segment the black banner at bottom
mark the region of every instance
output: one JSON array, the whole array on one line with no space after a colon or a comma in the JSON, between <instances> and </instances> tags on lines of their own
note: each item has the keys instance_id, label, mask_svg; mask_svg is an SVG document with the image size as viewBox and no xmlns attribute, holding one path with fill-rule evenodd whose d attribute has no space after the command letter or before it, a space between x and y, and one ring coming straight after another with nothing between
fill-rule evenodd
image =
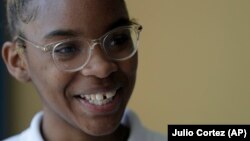
<instances>
[{"instance_id":1,"label":"black banner at bottom","mask_svg":"<svg viewBox=\"0 0 250 141\"><path fill-rule=\"evenodd\" d=\"M211 140L228 141L250 141L250 137L249 137L248 133L250 133L250 125L168 125L168 141L177 141L196 140L203 140L207 139Z\"/></svg>"}]
</instances>

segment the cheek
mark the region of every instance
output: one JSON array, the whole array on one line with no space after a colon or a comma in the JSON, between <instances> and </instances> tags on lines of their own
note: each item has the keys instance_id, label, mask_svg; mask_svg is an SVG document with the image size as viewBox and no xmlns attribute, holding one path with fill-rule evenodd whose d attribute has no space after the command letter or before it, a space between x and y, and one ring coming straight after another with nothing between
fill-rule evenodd
<instances>
[{"instance_id":1,"label":"cheek","mask_svg":"<svg viewBox=\"0 0 250 141\"><path fill-rule=\"evenodd\" d=\"M56 93L62 93L64 88L63 88L66 84L69 78L66 75L59 71L58 70L54 64L49 53L42 53L40 52L38 53L34 51L33 50L32 54L30 50L28 57L27 55L28 62L29 72L31 79L32 82L35 86L39 93L39 94L44 95L52 95Z\"/></svg>"},{"instance_id":2,"label":"cheek","mask_svg":"<svg viewBox=\"0 0 250 141\"><path fill-rule=\"evenodd\" d=\"M120 66L121 71L126 75L128 82L128 90L127 88L128 93L132 93L135 83L136 79L136 75L138 63L138 60L137 53L134 57L126 61L122 62L119 63L121 63Z\"/></svg>"},{"instance_id":3,"label":"cheek","mask_svg":"<svg viewBox=\"0 0 250 141\"><path fill-rule=\"evenodd\" d=\"M69 99L67 99L67 95L65 93L65 89L72 78L70 74L59 71L56 67L51 61L45 59L42 61L38 61L40 62L34 61L30 61L30 68L31 78L32 82L36 89L38 93L44 109L46 111L55 111L61 113L70 113L69 108Z\"/></svg>"},{"instance_id":4,"label":"cheek","mask_svg":"<svg viewBox=\"0 0 250 141\"><path fill-rule=\"evenodd\" d=\"M137 69L138 63L138 55L136 54L135 56L128 60L123 62L120 62L119 67L120 65L121 70L126 74L128 78L132 78L136 76Z\"/></svg>"}]
</instances>

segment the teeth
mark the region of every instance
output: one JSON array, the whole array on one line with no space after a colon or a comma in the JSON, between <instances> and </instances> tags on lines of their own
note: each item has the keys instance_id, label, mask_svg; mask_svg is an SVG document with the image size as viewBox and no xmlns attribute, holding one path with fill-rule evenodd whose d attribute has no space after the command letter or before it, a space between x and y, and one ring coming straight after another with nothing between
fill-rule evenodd
<instances>
[{"instance_id":1,"label":"teeth","mask_svg":"<svg viewBox=\"0 0 250 141\"><path fill-rule=\"evenodd\" d=\"M107 99L113 97L115 94L115 92L110 92L106 93L106 95Z\"/></svg>"},{"instance_id":2,"label":"teeth","mask_svg":"<svg viewBox=\"0 0 250 141\"><path fill-rule=\"evenodd\" d=\"M98 100L89 100L89 103L97 105L102 105L106 104L111 101L113 100L111 99L107 99L105 100L100 101Z\"/></svg>"},{"instance_id":3,"label":"teeth","mask_svg":"<svg viewBox=\"0 0 250 141\"><path fill-rule=\"evenodd\" d=\"M115 90L108 92L104 93L90 94L83 94L79 95L80 97L81 98L86 100L90 103L94 105L103 105L108 103L112 101L114 96L115 96L116 92L116 90Z\"/></svg>"},{"instance_id":4,"label":"teeth","mask_svg":"<svg viewBox=\"0 0 250 141\"><path fill-rule=\"evenodd\" d=\"M95 97L96 95L96 100L100 100L99 101L104 99L104 95L100 94L96 94Z\"/></svg>"},{"instance_id":5,"label":"teeth","mask_svg":"<svg viewBox=\"0 0 250 141\"><path fill-rule=\"evenodd\" d=\"M91 96L91 100L96 100L96 96L93 94L91 95L89 96Z\"/></svg>"},{"instance_id":6,"label":"teeth","mask_svg":"<svg viewBox=\"0 0 250 141\"><path fill-rule=\"evenodd\" d=\"M85 98L88 100L92 99L91 98L91 96L89 95L85 95Z\"/></svg>"},{"instance_id":7,"label":"teeth","mask_svg":"<svg viewBox=\"0 0 250 141\"><path fill-rule=\"evenodd\" d=\"M89 100L89 103L94 104L94 100Z\"/></svg>"},{"instance_id":8,"label":"teeth","mask_svg":"<svg viewBox=\"0 0 250 141\"><path fill-rule=\"evenodd\" d=\"M84 98L84 95L80 95L81 98Z\"/></svg>"},{"instance_id":9,"label":"teeth","mask_svg":"<svg viewBox=\"0 0 250 141\"><path fill-rule=\"evenodd\" d=\"M116 90L115 90L113 91L112 91L104 93L93 94L87 95L83 95L85 94L80 95L81 98L85 98L89 103L96 105L103 105L109 103L115 95L116 94Z\"/></svg>"},{"instance_id":10,"label":"teeth","mask_svg":"<svg viewBox=\"0 0 250 141\"><path fill-rule=\"evenodd\" d=\"M95 104L98 105L102 105L102 101L96 101Z\"/></svg>"}]
</instances>

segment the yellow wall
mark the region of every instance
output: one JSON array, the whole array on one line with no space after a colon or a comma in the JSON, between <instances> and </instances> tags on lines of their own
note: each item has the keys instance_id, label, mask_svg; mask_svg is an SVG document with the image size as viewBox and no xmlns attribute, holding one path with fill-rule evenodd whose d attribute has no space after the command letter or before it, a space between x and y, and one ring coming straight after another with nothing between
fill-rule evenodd
<instances>
[{"instance_id":1,"label":"yellow wall","mask_svg":"<svg viewBox=\"0 0 250 141\"><path fill-rule=\"evenodd\" d=\"M129 106L137 112L145 125L150 128L166 134L167 125L176 123L181 124L207 124L211 123L216 124L225 124L229 123L238 124L250 124L250 114L249 110L250 104L250 37L250 0L140 0L125 0L127 1L131 16L136 18L144 27L140 41L139 54L139 66L137 84ZM13 81L13 89L11 95L12 120L11 133L19 131L28 126L30 120L35 112L39 109L38 98L35 94L34 90L28 86L20 85Z\"/></svg>"}]
</instances>

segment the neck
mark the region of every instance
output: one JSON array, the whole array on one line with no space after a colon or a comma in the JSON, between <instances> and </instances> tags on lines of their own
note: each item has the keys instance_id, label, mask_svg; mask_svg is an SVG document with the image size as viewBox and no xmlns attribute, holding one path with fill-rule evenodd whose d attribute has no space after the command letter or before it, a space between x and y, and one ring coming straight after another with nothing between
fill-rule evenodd
<instances>
[{"instance_id":1,"label":"neck","mask_svg":"<svg viewBox=\"0 0 250 141\"><path fill-rule=\"evenodd\" d=\"M42 135L45 141L67 141L71 140L78 141L118 141L116 140L123 141L127 141L127 140L129 133L129 128L126 127L122 125L118 125L120 126L112 133L108 135L100 136L94 136L87 134L83 131L72 126L68 123L60 118L59 119L57 115L52 116L54 115L45 111L44 111L44 114L41 126L41 129Z\"/></svg>"}]
</instances>

